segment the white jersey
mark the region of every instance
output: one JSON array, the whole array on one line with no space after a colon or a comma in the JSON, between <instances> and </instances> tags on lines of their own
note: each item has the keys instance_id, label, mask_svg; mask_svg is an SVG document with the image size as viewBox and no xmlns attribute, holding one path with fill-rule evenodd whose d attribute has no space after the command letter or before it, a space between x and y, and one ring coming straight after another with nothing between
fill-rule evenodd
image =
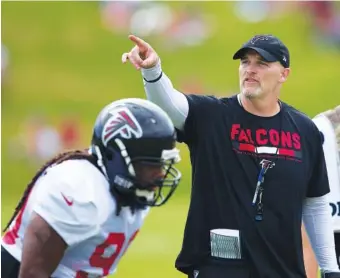
<instances>
[{"instance_id":1,"label":"white jersey","mask_svg":"<svg viewBox=\"0 0 340 278\"><path fill-rule=\"evenodd\" d=\"M325 116L325 115L321 114L312 119L322 133L324 137L323 147L325 158L328 176L330 187L330 210L332 215L334 231L340 232L340 165L339 152L336 140L336 136L334 128L330 120Z\"/></svg>"},{"instance_id":2,"label":"white jersey","mask_svg":"<svg viewBox=\"0 0 340 278\"><path fill-rule=\"evenodd\" d=\"M133 215L128 207L123 207L120 215L116 217L116 202L109 190L109 183L96 167L86 160L69 160L49 168L46 174L39 178L28 198L27 202L21 210L2 239L2 246L19 261L21 260L24 234L33 211L40 215L63 239L68 245L63 258L52 276L53 278L84 277L102 277L115 272L118 263L131 242L138 232L149 209L137 210Z\"/></svg>"}]
</instances>

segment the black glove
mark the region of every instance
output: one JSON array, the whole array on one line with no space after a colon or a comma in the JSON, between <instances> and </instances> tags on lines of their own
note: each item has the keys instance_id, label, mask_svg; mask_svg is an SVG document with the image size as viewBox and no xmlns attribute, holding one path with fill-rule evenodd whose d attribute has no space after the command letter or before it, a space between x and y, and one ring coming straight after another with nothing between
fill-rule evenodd
<instances>
[{"instance_id":1,"label":"black glove","mask_svg":"<svg viewBox=\"0 0 340 278\"><path fill-rule=\"evenodd\" d=\"M322 271L321 276L321 278L340 278L340 272L333 272L323 273Z\"/></svg>"}]
</instances>

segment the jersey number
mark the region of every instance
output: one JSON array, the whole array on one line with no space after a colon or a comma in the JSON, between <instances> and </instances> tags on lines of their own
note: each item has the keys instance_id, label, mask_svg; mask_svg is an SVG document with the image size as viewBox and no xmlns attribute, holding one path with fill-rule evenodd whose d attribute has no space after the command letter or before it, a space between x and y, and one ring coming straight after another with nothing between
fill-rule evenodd
<instances>
[{"instance_id":1,"label":"jersey number","mask_svg":"<svg viewBox=\"0 0 340 278\"><path fill-rule=\"evenodd\" d=\"M126 239L124 233L110 233L104 242L97 246L95 250L91 256L89 260L90 266L95 267L102 268L104 276L108 275L111 268L120 253ZM114 253L109 256L104 256L105 250L111 246L116 246ZM130 238L126 247L122 255L124 254L127 249L129 245L135 238L138 232L138 229ZM77 278L87 278L88 274L82 271L78 271L76 277Z\"/></svg>"}]
</instances>

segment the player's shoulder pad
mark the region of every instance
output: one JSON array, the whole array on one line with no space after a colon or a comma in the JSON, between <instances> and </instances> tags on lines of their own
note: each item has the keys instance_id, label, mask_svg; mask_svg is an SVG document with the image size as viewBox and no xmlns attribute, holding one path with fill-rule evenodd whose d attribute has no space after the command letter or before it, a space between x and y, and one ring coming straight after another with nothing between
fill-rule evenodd
<instances>
[{"instance_id":1,"label":"player's shoulder pad","mask_svg":"<svg viewBox=\"0 0 340 278\"><path fill-rule=\"evenodd\" d=\"M46 183L45 185L51 193L60 194L71 196L74 201L80 204L84 203L95 202L95 197L102 189L107 190L108 186L108 183L104 176L96 167L86 160L68 160L58 164L54 165L47 169L44 175L38 182Z\"/></svg>"},{"instance_id":2,"label":"player's shoulder pad","mask_svg":"<svg viewBox=\"0 0 340 278\"><path fill-rule=\"evenodd\" d=\"M115 212L116 206L116 202L109 190L109 184L105 177L96 167L86 160L68 160L49 168L46 172L37 182L36 194L37 202L42 208L54 206L58 207L61 212L65 211L71 214L70 217L77 218L79 222L87 223L89 218L96 219L96 222L102 222ZM62 212L60 215L64 215Z\"/></svg>"}]
</instances>

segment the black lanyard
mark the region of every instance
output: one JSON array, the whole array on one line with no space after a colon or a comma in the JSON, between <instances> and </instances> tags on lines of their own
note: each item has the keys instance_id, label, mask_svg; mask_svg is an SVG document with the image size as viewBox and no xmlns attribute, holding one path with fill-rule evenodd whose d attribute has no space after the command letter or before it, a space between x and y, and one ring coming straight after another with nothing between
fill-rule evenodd
<instances>
[{"instance_id":1,"label":"black lanyard","mask_svg":"<svg viewBox=\"0 0 340 278\"><path fill-rule=\"evenodd\" d=\"M256 211L255 220L259 221L263 220L263 208L262 197L264 189L263 187L264 179L266 173L268 169L275 167L275 163L269 160L264 159L260 162L261 168L261 169L259 173L256 187L254 195L252 202L253 207L254 206L256 205Z\"/></svg>"},{"instance_id":2,"label":"black lanyard","mask_svg":"<svg viewBox=\"0 0 340 278\"><path fill-rule=\"evenodd\" d=\"M275 166L275 162L269 160L263 159L259 162L259 166L256 162L256 167L261 166L258 176L255 190L252 202L252 206L257 208L256 209L255 220L258 221L262 221L263 219L263 210L264 212L262 200L264 189L263 185L264 183L264 178L267 171ZM280 116L280 135L281 133L283 122L283 110L282 103L279 101L281 115ZM237 96L238 101L240 105L244 110L244 108L241 101L240 95L237 95ZM275 154L276 156L275 161L279 160L277 154L278 156L279 144L278 146ZM254 143L255 149L257 154L257 145L255 141ZM257 159L254 160L258 161Z\"/></svg>"}]
</instances>

